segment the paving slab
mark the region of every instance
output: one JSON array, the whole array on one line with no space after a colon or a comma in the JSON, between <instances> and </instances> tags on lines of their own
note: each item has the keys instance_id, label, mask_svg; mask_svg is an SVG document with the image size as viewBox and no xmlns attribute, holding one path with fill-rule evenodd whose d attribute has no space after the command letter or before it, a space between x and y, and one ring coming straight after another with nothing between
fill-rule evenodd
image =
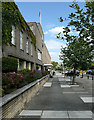
<instances>
[{"instance_id":1,"label":"paving slab","mask_svg":"<svg viewBox=\"0 0 94 120\"><path fill-rule=\"evenodd\" d=\"M65 79L65 81L70 82L72 80L68 79Z\"/></svg>"},{"instance_id":2,"label":"paving slab","mask_svg":"<svg viewBox=\"0 0 94 120\"><path fill-rule=\"evenodd\" d=\"M58 118L56 119L61 118L68 118L68 114L67 111L43 111L42 117L40 118Z\"/></svg>"},{"instance_id":3,"label":"paving slab","mask_svg":"<svg viewBox=\"0 0 94 120\"><path fill-rule=\"evenodd\" d=\"M68 85L61 85L61 88L70 88L72 86Z\"/></svg>"},{"instance_id":4,"label":"paving slab","mask_svg":"<svg viewBox=\"0 0 94 120\"><path fill-rule=\"evenodd\" d=\"M94 120L93 118L71 118L68 120Z\"/></svg>"},{"instance_id":5,"label":"paving slab","mask_svg":"<svg viewBox=\"0 0 94 120\"><path fill-rule=\"evenodd\" d=\"M48 82L47 82L42 86L45 87L51 87L52 85L52 83Z\"/></svg>"},{"instance_id":6,"label":"paving slab","mask_svg":"<svg viewBox=\"0 0 94 120\"><path fill-rule=\"evenodd\" d=\"M94 103L94 97L80 97L84 103Z\"/></svg>"},{"instance_id":7,"label":"paving slab","mask_svg":"<svg viewBox=\"0 0 94 120\"><path fill-rule=\"evenodd\" d=\"M69 118L92 118L92 114L94 114L90 111L68 111L69 115Z\"/></svg>"},{"instance_id":8,"label":"paving slab","mask_svg":"<svg viewBox=\"0 0 94 120\"><path fill-rule=\"evenodd\" d=\"M21 116L41 116L42 112L42 110L24 110L18 115Z\"/></svg>"}]
</instances>

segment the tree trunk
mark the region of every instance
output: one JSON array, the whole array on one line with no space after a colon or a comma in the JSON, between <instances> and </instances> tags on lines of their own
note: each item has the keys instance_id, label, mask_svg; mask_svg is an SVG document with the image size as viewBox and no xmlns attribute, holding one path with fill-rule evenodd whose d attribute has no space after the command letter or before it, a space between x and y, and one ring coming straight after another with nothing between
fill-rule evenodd
<instances>
[{"instance_id":1,"label":"tree trunk","mask_svg":"<svg viewBox=\"0 0 94 120\"><path fill-rule=\"evenodd\" d=\"M73 72L73 78L72 83L74 86L75 80L75 70L76 72L75 68Z\"/></svg>"}]
</instances>

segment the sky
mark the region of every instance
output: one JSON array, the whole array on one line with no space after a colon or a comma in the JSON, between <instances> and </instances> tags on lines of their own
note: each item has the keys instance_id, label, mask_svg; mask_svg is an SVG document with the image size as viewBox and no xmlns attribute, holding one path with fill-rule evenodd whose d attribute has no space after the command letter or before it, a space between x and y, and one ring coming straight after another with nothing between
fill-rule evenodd
<instances>
[{"instance_id":1,"label":"sky","mask_svg":"<svg viewBox=\"0 0 94 120\"><path fill-rule=\"evenodd\" d=\"M72 2L16 2L17 5L22 15L26 21L27 22L40 22L39 11L41 11L41 24L44 34L44 40L49 52L51 57L51 61L53 61L62 62L59 59L60 52L61 46L65 47L66 45L66 41L61 40L56 38L57 34L60 32L62 32L64 26L65 28L68 23L68 21L65 21L61 23L59 20L60 17L65 18L67 18L70 13L74 13L74 9L73 9L68 6L72 4ZM79 4L83 9L83 7L85 3L83 2L79 2ZM71 30L71 34L77 34L77 33Z\"/></svg>"}]
</instances>

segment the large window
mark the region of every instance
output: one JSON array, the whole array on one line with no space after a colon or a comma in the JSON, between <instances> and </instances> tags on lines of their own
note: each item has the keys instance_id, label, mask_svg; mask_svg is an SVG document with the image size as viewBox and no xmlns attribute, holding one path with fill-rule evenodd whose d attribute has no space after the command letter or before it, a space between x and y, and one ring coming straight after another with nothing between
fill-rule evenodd
<instances>
[{"instance_id":1,"label":"large window","mask_svg":"<svg viewBox=\"0 0 94 120\"><path fill-rule=\"evenodd\" d=\"M40 50L36 51L38 52L38 59L41 60L41 54Z\"/></svg>"},{"instance_id":2,"label":"large window","mask_svg":"<svg viewBox=\"0 0 94 120\"><path fill-rule=\"evenodd\" d=\"M23 34L24 33L20 32L20 49L23 49Z\"/></svg>"},{"instance_id":3,"label":"large window","mask_svg":"<svg viewBox=\"0 0 94 120\"><path fill-rule=\"evenodd\" d=\"M31 45L31 57L33 55L32 50L32 42Z\"/></svg>"},{"instance_id":4,"label":"large window","mask_svg":"<svg viewBox=\"0 0 94 120\"><path fill-rule=\"evenodd\" d=\"M26 53L28 53L28 40L26 43Z\"/></svg>"},{"instance_id":5,"label":"large window","mask_svg":"<svg viewBox=\"0 0 94 120\"><path fill-rule=\"evenodd\" d=\"M15 44L15 28L16 27L12 26L12 40L11 42L14 46Z\"/></svg>"}]
</instances>

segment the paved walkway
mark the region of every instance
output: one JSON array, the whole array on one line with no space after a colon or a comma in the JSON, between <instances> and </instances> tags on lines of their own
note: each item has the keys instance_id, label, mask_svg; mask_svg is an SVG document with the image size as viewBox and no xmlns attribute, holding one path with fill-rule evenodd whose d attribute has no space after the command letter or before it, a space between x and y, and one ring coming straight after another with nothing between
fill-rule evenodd
<instances>
[{"instance_id":1,"label":"paved walkway","mask_svg":"<svg viewBox=\"0 0 94 120\"><path fill-rule=\"evenodd\" d=\"M83 81L82 83L80 79L77 79L77 82L80 84L70 85L69 86L70 80L67 76L67 78L64 78L62 74L58 73L54 76L55 77L49 79L40 90L36 95L25 107L23 111L19 114L18 118L23 119L23 118L27 119L27 118L31 120L93 120L92 105L93 102L92 97L92 86L91 81L89 81L88 86L88 88L86 84L83 85L84 82L88 83L83 79Z\"/></svg>"}]
</instances>

